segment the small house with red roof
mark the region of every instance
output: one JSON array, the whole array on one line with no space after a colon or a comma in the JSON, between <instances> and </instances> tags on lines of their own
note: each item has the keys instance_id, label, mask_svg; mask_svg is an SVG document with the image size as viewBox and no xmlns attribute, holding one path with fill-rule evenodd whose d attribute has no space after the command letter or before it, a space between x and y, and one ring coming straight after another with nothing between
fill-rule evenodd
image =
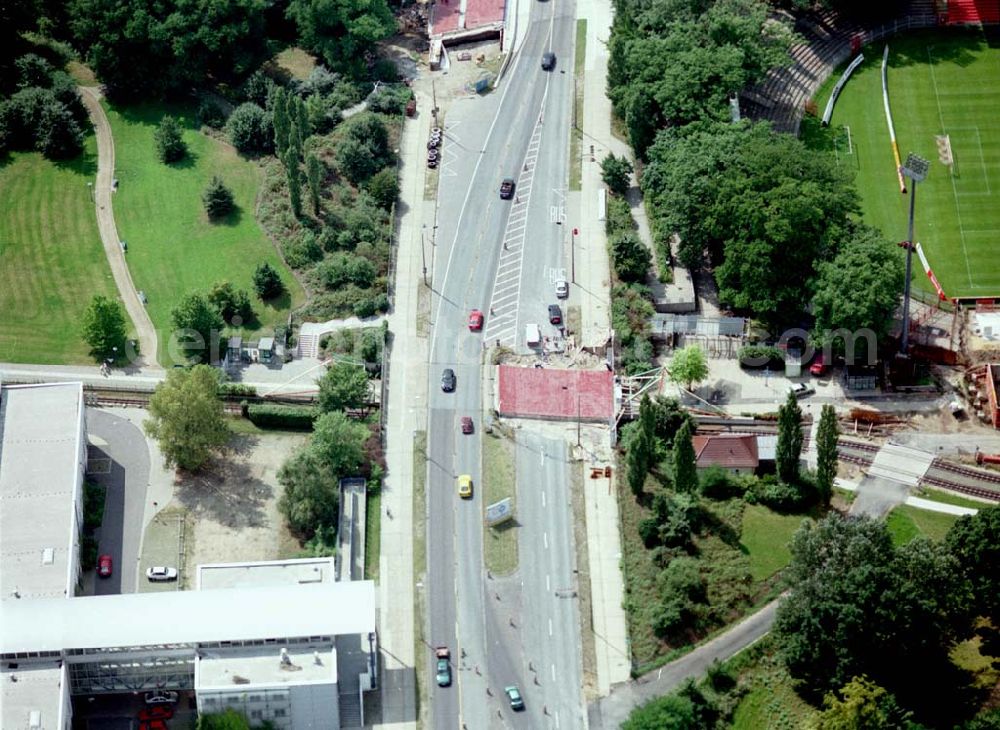
<instances>
[{"instance_id":1,"label":"small house with red roof","mask_svg":"<svg viewBox=\"0 0 1000 730\"><path fill-rule=\"evenodd\" d=\"M731 474L753 474L760 464L757 439L755 435L741 434L719 434L721 435L694 436L692 442L696 457L696 465L699 470L715 467L720 468Z\"/></svg>"}]
</instances>

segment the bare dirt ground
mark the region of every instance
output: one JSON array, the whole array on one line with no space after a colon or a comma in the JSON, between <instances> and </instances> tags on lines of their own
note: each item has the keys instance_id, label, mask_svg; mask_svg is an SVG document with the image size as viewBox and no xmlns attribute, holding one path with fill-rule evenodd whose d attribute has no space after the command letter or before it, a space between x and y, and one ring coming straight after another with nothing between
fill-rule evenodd
<instances>
[{"instance_id":1,"label":"bare dirt ground","mask_svg":"<svg viewBox=\"0 0 1000 730\"><path fill-rule=\"evenodd\" d=\"M231 444L231 450L224 458L216 459L198 475L184 475L175 486L172 505L186 509L193 519L193 528L184 563L184 574L193 577L196 566L205 563L261 560L288 557L299 549L297 541L289 533L277 508L277 502L283 489L275 476L280 466L295 449L306 442L307 435L280 433L257 435L235 435Z\"/></svg>"}]
</instances>

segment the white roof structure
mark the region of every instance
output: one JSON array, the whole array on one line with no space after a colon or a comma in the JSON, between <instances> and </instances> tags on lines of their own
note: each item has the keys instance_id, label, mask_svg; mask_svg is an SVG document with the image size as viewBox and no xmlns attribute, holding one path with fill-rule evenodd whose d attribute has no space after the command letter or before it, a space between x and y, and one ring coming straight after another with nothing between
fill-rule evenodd
<instances>
[{"instance_id":1,"label":"white roof structure","mask_svg":"<svg viewBox=\"0 0 1000 730\"><path fill-rule=\"evenodd\" d=\"M272 647L265 653L260 646L244 650L229 650L223 656L204 650L196 661L196 679L195 684L199 691L215 688L228 689L246 689L253 686L277 686L294 684L298 685L310 683L333 684L337 683L337 658L336 653L331 643L324 650L291 648L286 649L287 664L283 662L279 646Z\"/></svg>"},{"instance_id":2,"label":"white roof structure","mask_svg":"<svg viewBox=\"0 0 1000 730\"><path fill-rule=\"evenodd\" d=\"M84 597L69 599L7 600L0 603L0 654L86 649L206 643L370 633L375 630L376 609L374 583L370 581L221 590L187 591Z\"/></svg>"},{"instance_id":3,"label":"white roof structure","mask_svg":"<svg viewBox=\"0 0 1000 730\"><path fill-rule=\"evenodd\" d=\"M28 671L8 668L6 662L0 672L0 728L31 728L30 720L37 716L41 728L60 728L64 726L64 690L69 681L66 668L60 666L58 662L52 662L43 666L35 665Z\"/></svg>"},{"instance_id":4,"label":"white roof structure","mask_svg":"<svg viewBox=\"0 0 1000 730\"><path fill-rule=\"evenodd\" d=\"M71 550L75 540L74 496L81 479L85 449L83 388L81 383L54 383L45 385L3 386L0 390L0 566L0 601L13 600L15 592L23 599L65 597L72 595L77 565L71 564Z\"/></svg>"},{"instance_id":5,"label":"white roof structure","mask_svg":"<svg viewBox=\"0 0 1000 730\"><path fill-rule=\"evenodd\" d=\"M335 582L335 561L333 557L324 558L306 558L275 561L257 561L233 563L200 564L197 568L197 590L281 586Z\"/></svg>"}]
</instances>

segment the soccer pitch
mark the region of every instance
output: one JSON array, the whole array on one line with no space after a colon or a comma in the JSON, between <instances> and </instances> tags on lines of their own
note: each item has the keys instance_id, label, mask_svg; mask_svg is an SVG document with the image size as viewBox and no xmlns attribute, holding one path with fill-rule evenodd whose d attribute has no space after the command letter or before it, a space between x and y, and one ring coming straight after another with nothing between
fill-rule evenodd
<instances>
[{"instance_id":1,"label":"soccer pitch","mask_svg":"<svg viewBox=\"0 0 1000 730\"><path fill-rule=\"evenodd\" d=\"M917 189L915 238L922 246L948 297L1000 297L1000 46L996 32L957 29L928 31L889 38L888 86L890 103L901 160L912 152L931 162L930 173ZM835 106L831 124L838 163L854 167L865 220L884 231L891 240L906 240L909 194L901 195L882 102L881 69L883 43L865 47L865 60L848 81ZM954 162L952 171L939 160L938 135L949 136ZM824 108L832 87L841 74L839 69L815 98L820 109ZM934 291L915 258L914 284L929 291Z\"/></svg>"}]
</instances>

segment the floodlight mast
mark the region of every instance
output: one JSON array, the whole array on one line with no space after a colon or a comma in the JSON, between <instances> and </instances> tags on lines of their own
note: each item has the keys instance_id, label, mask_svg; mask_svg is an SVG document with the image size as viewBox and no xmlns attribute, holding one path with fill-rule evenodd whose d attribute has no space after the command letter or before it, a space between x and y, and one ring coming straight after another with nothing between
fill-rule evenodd
<instances>
[{"instance_id":1,"label":"floodlight mast","mask_svg":"<svg viewBox=\"0 0 1000 730\"><path fill-rule=\"evenodd\" d=\"M906 268L903 309L901 347L900 354L904 357L908 355L910 315L909 311L911 284L912 254L915 246L914 235L915 202L917 183L925 180L929 170L928 161L910 152L901 168L901 172L911 180L910 191L910 200L908 226L908 236L904 244L906 251Z\"/></svg>"}]
</instances>

